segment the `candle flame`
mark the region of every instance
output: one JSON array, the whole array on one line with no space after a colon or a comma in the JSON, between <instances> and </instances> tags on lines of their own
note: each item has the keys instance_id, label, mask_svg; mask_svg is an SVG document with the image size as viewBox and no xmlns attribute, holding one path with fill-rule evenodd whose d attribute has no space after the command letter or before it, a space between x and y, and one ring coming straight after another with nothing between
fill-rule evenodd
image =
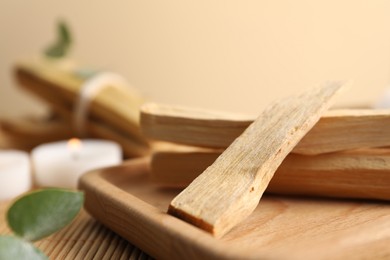
<instances>
[{"instance_id":1,"label":"candle flame","mask_svg":"<svg viewBox=\"0 0 390 260\"><path fill-rule=\"evenodd\" d=\"M80 150L80 149L82 145L82 143L80 139L76 138L71 138L68 142L67 144L68 148L72 151L76 151Z\"/></svg>"}]
</instances>

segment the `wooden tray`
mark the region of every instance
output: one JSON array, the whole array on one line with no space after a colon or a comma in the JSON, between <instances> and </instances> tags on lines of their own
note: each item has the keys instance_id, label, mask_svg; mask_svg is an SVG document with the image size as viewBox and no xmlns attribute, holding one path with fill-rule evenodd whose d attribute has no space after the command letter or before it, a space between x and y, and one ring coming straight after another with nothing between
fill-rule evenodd
<instances>
[{"instance_id":1,"label":"wooden tray","mask_svg":"<svg viewBox=\"0 0 390 260\"><path fill-rule=\"evenodd\" d=\"M149 158L127 161L123 165L87 173L81 178L79 186L86 194L85 208L97 219L114 231L154 257L161 259L201 259L220 258L241 259L245 258L288 259L390 259L390 204L382 202L349 200L337 200L266 195L262 199L258 207L251 216L220 239L216 239L209 234L166 213L169 203L180 190L160 188L148 181Z\"/></svg>"}]
</instances>

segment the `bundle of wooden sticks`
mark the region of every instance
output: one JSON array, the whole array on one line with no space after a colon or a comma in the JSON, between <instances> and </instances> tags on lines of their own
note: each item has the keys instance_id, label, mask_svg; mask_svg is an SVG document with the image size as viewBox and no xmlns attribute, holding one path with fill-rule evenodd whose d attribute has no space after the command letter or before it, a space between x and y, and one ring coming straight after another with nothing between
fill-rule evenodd
<instances>
[{"instance_id":1,"label":"bundle of wooden sticks","mask_svg":"<svg viewBox=\"0 0 390 260\"><path fill-rule=\"evenodd\" d=\"M255 119L205 111L145 104L142 109L141 124L143 131L151 137L162 140L207 148L198 148L155 152L152 159L151 175L155 181L171 186L188 186L171 201L167 212L218 237L221 237L252 214L257 207L265 191L284 194L315 195L334 197L390 200L389 158L390 151L375 147L390 146L390 140L387 134L390 124L388 111L358 110L328 111L338 93L345 89L346 84L342 82L328 82L318 88L314 88L299 94L273 102Z\"/></svg>"},{"instance_id":2,"label":"bundle of wooden sticks","mask_svg":"<svg viewBox=\"0 0 390 260\"><path fill-rule=\"evenodd\" d=\"M0 146L28 150L39 144L78 136L85 137L110 139L121 144L126 158L142 156L148 154L150 150L148 140L141 134L139 126L139 110L144 101L137 91L129 87L118 87L114 83L98 90L87 102L87 113L84 125L85 133L81 136L75 126L74 120L75 108L80 100L80 94L84 85L90 78L82 74L80 67L74 66L69 66L68 61L53 61L41 58L42 59L31 59L17 64L14 70L16 79L21 87L39 98L48 105L51 111L50 116L36 119L27 118L15 120L1 120L0 125Z\"/></svg>"},{"instance_id":3,"label":"bundle of wooden sticks","mask_svg":"<svg viewBox=\"0 0 390 260\"><path fill-rule=\"evenodd\" d=\"M331 110L325 113L314 127L309 131L282 163L268 187L267 192L282 194L311 195L332 197L373 199L390 200L390 149L385 147L390 147L390 110L358 109L344 109L342 110ZM153 104L145 104L141 109L141 126L143 131L147 136L158 140L170 142L156 147L151 159L151 179L158 184L167 187L185 187L215 161L221 154L253 121L254 117L188 108Z\"/></svg>"}]
</instances>

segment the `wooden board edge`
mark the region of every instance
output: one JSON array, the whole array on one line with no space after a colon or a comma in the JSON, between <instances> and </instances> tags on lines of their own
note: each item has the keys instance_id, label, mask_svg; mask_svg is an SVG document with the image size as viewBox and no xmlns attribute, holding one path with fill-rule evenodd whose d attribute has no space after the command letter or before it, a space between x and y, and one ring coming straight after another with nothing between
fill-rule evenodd
<instances>
[{"instance_id":1,"label":"wooden board edge","mask_svg":"<svg viewBox=\"0 0 390 260\"><path fill-rule=\"evenodd\" d=\"M104 173L109 172L113 174L118 171L147 171L149 166L150 158L146 157L130 160L119 166L96 170L84 174L79 181L79 187L85 194L85 201L84 208L94 217L115 232L149 254L157 258L172 259L232 259L253 258L266 257L263 255L256 255L256 252L244 252L237 247L229 245L229 248L220 241L209 234L191 225L156 208L110 183L104 177Z\"/></svg>"}]
</instances>

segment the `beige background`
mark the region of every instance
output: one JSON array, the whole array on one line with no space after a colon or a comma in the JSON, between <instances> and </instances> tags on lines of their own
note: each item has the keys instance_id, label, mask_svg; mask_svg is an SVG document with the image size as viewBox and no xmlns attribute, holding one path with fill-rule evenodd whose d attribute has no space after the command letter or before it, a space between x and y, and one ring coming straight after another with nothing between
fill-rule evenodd
<instances>
[{"instance_id":1,"label":"beige background","mask_svg":"<svg viewBox=\"0 0 390 260\"><path fill-rule=\"evenodd\" d=\"M352 89L338 103L348 105L374 102L390 82L390 1L345 0L311 1L296 0L242 1L178 1L92 1L70 0L64 1L42 0L0 0L0 116L15 116L44 111L42 105L30 96L20 91L14 84L11 74L12 64L19 58L37 53L54 39L54 23L58 17L64 17L71 26L77 42L71 56L85 63L119 72L151 100L162 102L195 106L241 112L257 113L271 100L320 83L329 79L353 79L355 83Z\"/></svg>"}]
</instances>

